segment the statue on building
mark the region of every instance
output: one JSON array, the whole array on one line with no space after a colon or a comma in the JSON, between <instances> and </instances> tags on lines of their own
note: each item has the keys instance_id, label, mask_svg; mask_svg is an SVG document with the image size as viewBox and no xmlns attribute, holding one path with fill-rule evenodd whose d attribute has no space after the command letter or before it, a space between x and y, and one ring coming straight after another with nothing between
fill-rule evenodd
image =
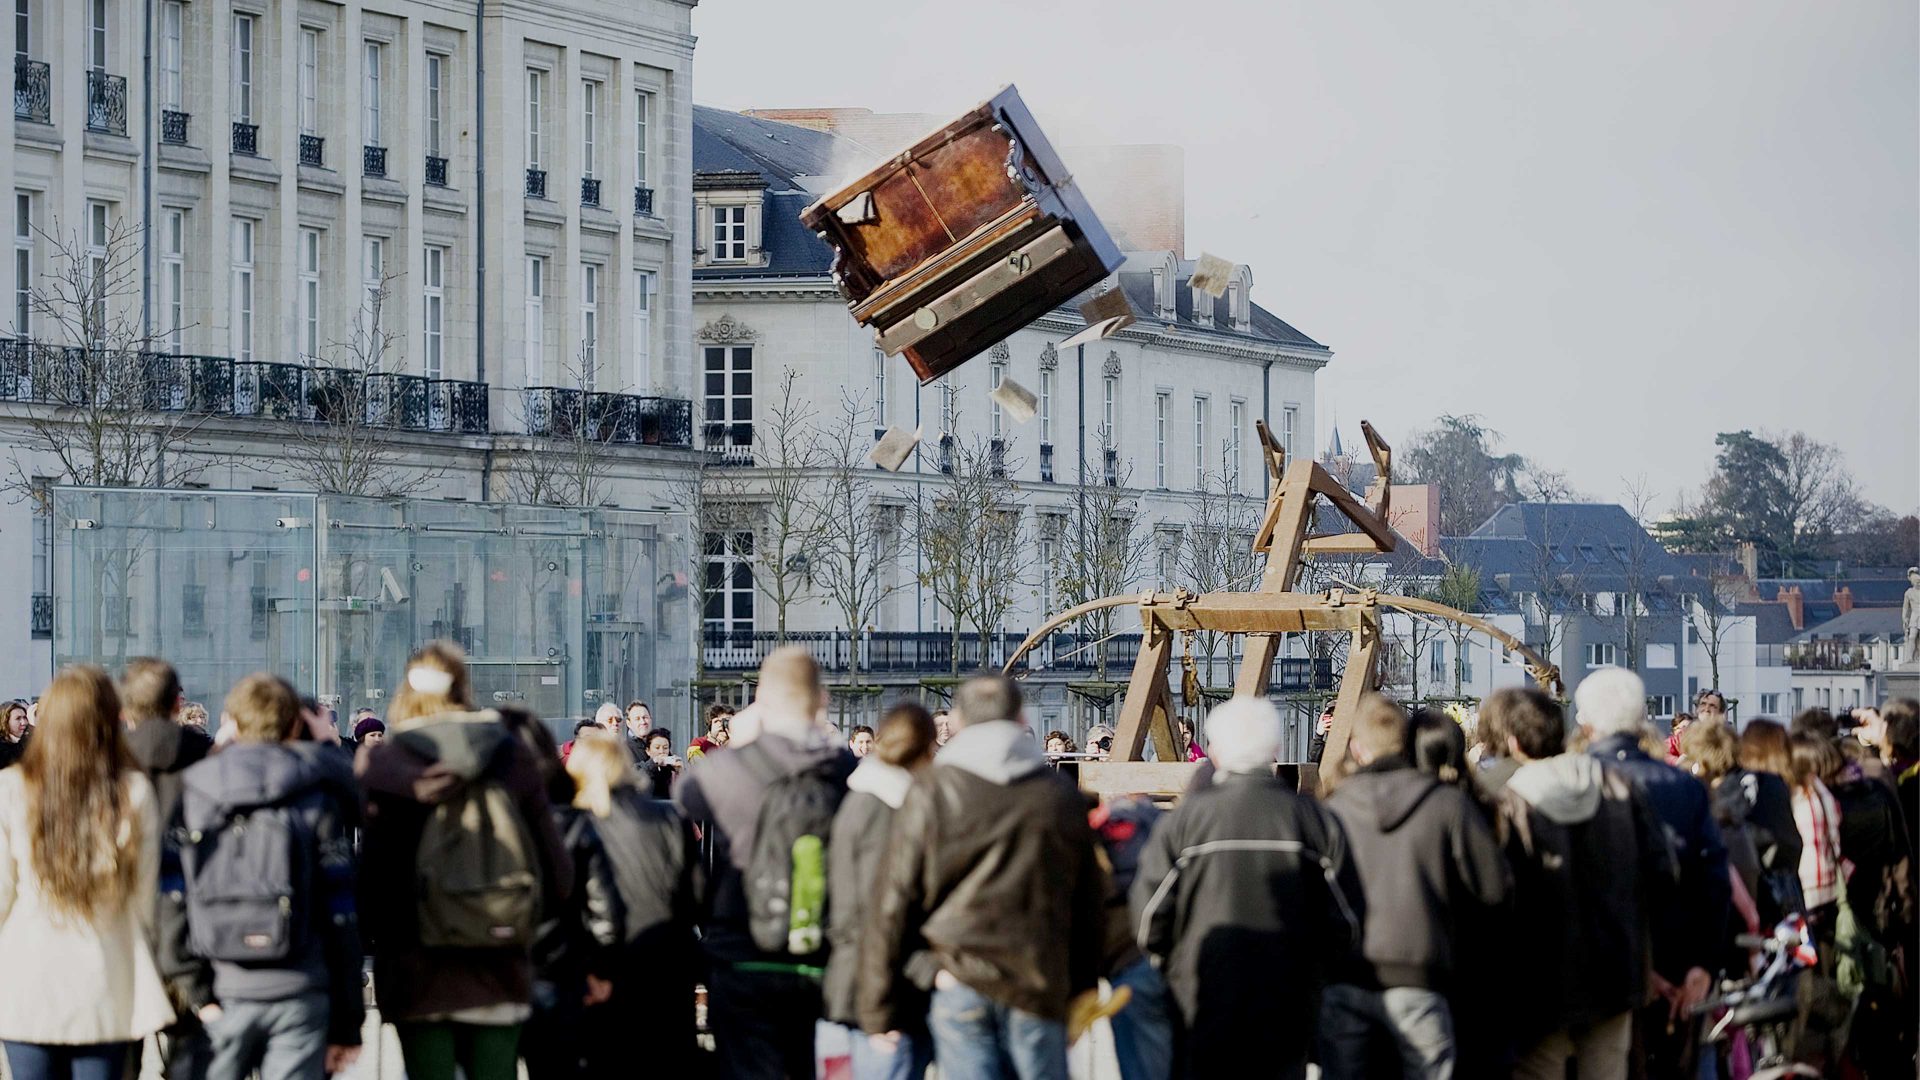
<instances>
[{"instance_id":1,"label":"statue on building","mask_svg":"<svg viewBox=\"0 0 1920 1080\"><path fill-rule=\"evenodd\" d=\"M1920 666L1920 567L1908 567L1907 576L1910 586L1903 598L1901 624L1904 631L1910 665Z\"/></svg>"}]
</instances>

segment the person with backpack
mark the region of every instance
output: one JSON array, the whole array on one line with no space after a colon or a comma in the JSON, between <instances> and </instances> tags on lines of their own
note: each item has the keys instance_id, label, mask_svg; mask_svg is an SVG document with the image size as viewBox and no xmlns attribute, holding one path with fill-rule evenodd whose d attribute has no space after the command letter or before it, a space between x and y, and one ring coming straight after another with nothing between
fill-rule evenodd
<instances>
[{"instance_id":1,"label":"person with backpack","mask_svg":"<svg viewBox=\"0 0 1920 1080\"><path fill-rule=\"evenodd\" d=\"M0 771L0 1036L12 1080L121 1080L135 1043L175 1022L149 943L160 859L161 827L153 790L126 746L120 701L109 676L96 666L74 665L59 670L42 699L39 729L18 766Z\"/></svg>"},{"instance_id":2,"label":"person with backpack","mask_svg":"<svg viewBox=\"0 0 1920 1080\"><path fill-rule=\"evenodd\" d=\"M474 711L465 655L449 642L434 642L413 653L388 713L389 738L361 751L357 767L367 801L362 858L361 926L374 958L375 987L380 1014L397 1027L409 1080L453 1080L457 1068L469 1080L515 1080L519 1029L531 1013L532 973L531 943L543 912L557 909L570 888L573 868L555 827L537 756L552 753L549 739L540 750L524 724L511 724L498 711Z\"/></svg>"},{"instance_id":3,"label":"person with backpack","mask_svg":"<svg viewBox=\"0 0 1920 1080\"><path fill-rule=\"evenodd\" d=\"M708 754L690 766L674 788L674 803L688 820L706 823L713 846L713 868L705 899L702 941L711 969L705 986L721 1077L811 1077L814 1072L814 1028L822 1013L821 979L827 957L825 930L828 840L855 761L838 738L816 723L826 701L817 664L803 648L788 645L771 651L761 665L755 701L747 714L758 736L721 754Z\"/></svg>"},{"instance_id":4,"label":"person with backpack","mask_svg":"<svg viewBox=\"0 0 1920 1080\"><path fill-rule=\"evenodd\" d=\"M189 943L194 953L212 965L212 1001L198 1009L212 1043L209 1080L242 1080L257 1072L263 1080L317 1080L347 1068L358 1056L365 1008L360 983L362 958L356 914L352 829L358 824L358 798L348 765L335 748L304 740L301 704L294 689L277 676L258 672L236 683L224 705L236 733L229 747L189 768L182 777L183 860Z\"/></svg>"}]
</instances>

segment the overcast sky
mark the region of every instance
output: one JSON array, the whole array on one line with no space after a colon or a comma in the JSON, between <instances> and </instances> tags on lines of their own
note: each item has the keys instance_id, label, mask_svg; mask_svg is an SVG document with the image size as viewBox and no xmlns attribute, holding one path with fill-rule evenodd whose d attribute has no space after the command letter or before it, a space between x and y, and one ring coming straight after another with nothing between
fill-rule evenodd
<instances>
[{"instance_id":1,"label":"overcast sky","mask_svg":"<svg viewBox=\"0 0 1920 1080\"><path fill-rule=\"evenodd\" d=\"M1319 382L1320 441L1336 417L1349 439L1364 416L1398 442L1440 413L1477 413L1517 451L1565 473L1581 493L1611 501L1641 475L1664 503L1707 477L1718 430L1799 428L1840 446L1869 498L1907 512L1920 505L1920 25L1913 0L1478 2L1059 0L833 0L829 3L704 0L696 11L695 100L719 107L867 106L878 111L957 113L1013 81L1055 142L1175 143L1186 149L1189 255L1203 249L1252 266L1255 300L1336 351Z\"/></svg>"}]
</instances>

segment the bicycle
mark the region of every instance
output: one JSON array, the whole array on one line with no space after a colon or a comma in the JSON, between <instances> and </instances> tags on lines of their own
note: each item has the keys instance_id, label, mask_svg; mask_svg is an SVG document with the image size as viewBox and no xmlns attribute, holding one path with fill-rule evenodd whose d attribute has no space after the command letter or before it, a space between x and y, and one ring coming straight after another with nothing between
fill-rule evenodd
<instances>
[{"instance_id":1,"label":"bicycle","mask_svg":"<svg viewBox=\"0 0 1920 1080\"><path fill-rule=\"evenodd\" d=\"M1703 1052L1713 1052L1716 1047L1733 1048L1735 1033L1744 1033L1752 1067L1751 1080L1778 1080L1789 1077L1822 1077L1821 1069L1798 1058L1796 1032L1803 1027L1804 1004L1800 986L1803 974L1816 968L1818 957L1804 916L1796 914L1780 921L1770 936L1738 935L1736 945L1759 952L1763 962L1756 972L1744 978L1723 980L1718 994L1692 1007L1689 1013L1706 1027L1700 1042Z\"/></svg>"}]
</instances>

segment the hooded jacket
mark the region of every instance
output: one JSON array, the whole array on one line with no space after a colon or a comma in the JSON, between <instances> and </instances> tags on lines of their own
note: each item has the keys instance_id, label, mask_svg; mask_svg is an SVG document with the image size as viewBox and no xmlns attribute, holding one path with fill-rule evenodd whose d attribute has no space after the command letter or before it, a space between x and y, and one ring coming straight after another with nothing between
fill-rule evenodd
<instances>
[{"instance_id":1,"label":"hooded jacket","mask_svg":"<svg viewBox=\"0 0 1920 1080\"><path fill-rule=\"evenodd\" d=\"M554 814L573 867L572 897L543 924L534 948L543 977L572 988L590 974L613 982L623 991L631 988L643 1000L690 990L694 983L698 892L703 877L693 832L678 812L634 787L619 787L611 793L610 815L604 818L571 806L556 807Z\"/></svg>"},{"instance_id":2,"label":"hooded jacket","mask_svg":"<svg viewBox=\"0 0 1920 1080\"><path fill-rule=\"evenodd\" d=\"M827 1020L857 1026L856 984L860 941L866 931L871 895L878 880L894 816L914 780L911 772L868 755L848 777L848 793L835 817L829 854L829 938L833 949L822 984Z\"/></svg>"},{"instance_id":3,"label":"hooded jacket","mask_svg":"<svg viewBox=\"0 0 1920 1080\"><path fill-rule=\"evenodd\" d=\"M212 1001L211 968L191 955L188 948L183 874L178 833L181 827L181 774L207 756L213 743L205 733L184 727L169 718L148 718L131 727L126 738L136 761L153 786L163 831L154 928L154 951L157 965L179 1013L186 1017Z\"/></svg>"},{"instance_id":4,"label":"hooded jacket","mask_svg":"<svg viewBox=\"0 0 1920 1080\"><path fill-rule=\"evenodd\" d=\"M1367 905L1362 949L1334 972L1334 979L1375 991L1403 986L1446 992L1454 987L1456 938L1463 919L1479 926L1484 910L1505 902L1510 876L1494 833L1466 793L1414 769L1404 758L1392 757L1367 765L1341 783L1326 803L1341 822Z\"/></svg>"},{"instance_id":5,"label":"hooded jacket","mask_svg":"<svg viewBox=\"0 0 1920 1080\"><path fill-rule=\"evenodd\" d=\"M315 991L326 992L330 1005L327 1042L332 1045L359 1045L365 1001L361 990L362 958L356 910L352 829L359 824L359 793L344 759L330 748L310 743L237 742L186 770L182 777L182 822L190 834L214 830L237 811L276 805L292 807L315 842L312 865L304 876L313 894L301 900L309 923L294 954L269 966L220 961L211 963L213 998L219 1001L275 1001Z\"/></svg>"},{"instance_id":6,"label":"hooded jacket","mask_svg":"<svg viewBox=\"0 0 1920 1080\"><path fill-rule=\"evenodd\" d=\"M912 1023L916 995L904 974L909 958L923 943L942 968L971 989L1001 1004L1052 1020L1065 1020L1072 995L1096 985L1101 961L1103 880L1097 865L1084 802L1075 785L1048 768L1039 747L1017 723L1004 720L969 724L954 735L931 768L911 787L895 816L859 955L857 998L860 1026L871 1033L902 1029Z\"/></svg>"},{"instance_id":7,"label":"hooded jacket","mask_svg":"<svg viewBox=\"0 0 1920 1080\"><path fill-rule=\"evenodd\" d=\"M1619 1015L1645 1002L1650 952L1648 920L1657 897L1670 897L1677 872L1661 823L1627 776L1581 754L1569 753L1521 765L1499 797L1502 831L1513 877L1512 916L1502 959L1511 973L1505 984L1525 989L1511 1001L1509 1029L1522 1047L1553 1033Z\"/></svg>"},{"instance_id":8,"label":"hooded jacket","mask_svg":"<svg viewBox=\"0 0 1920 1080\"><path fill-rule=\"evenodd\" d=\"M1647 755L1632 735L1618 734L1597 741L1591 748L1592 755L1620 771L1637 787L1664 828L1679 875L1678 892L1671 903L1656 903L1653 912L1652 939L1654 968L1677 986L1693 966L1714 971L1722 954L1728 926L1732 925L1731 888L1727 850L1712 815L1709 793L1696 777Z\"/></svg>"},{"instance_id":9,"label":"hooded jacket","mask_svg":"<svg viewBox=\"0 0 1920 1080\"><path fill-rule=\"evenodd\" d=\"M528 1005L531 994L531 962L528 948L427 948L418 943L416 854L423 828L432 808L484 774L497 779L514 802L534 842L546 911L556 910L567 895L574 872L551 817L547 795L531 744L495 712L444 714L395 723L384 742L363 749L357 766L366 797L361 883L362 928L374 956L376 989L383 1017L394 1021L423 1020L465 1011Z\"/></svg>"},{"instance_id":10,"label":"hooded jacket","mask_svg":"<svg viewBox=\"0 0 1920 1080\"><path fill-rule=\"evenodd\" d=\"M1218 774L1207 788L1192 792L1156 825L1143 853L1131 893L1139 944L1161 969L1178 1012L1176 1050L1182 1076L1240 1076L1249 1061L1271 1062L1276 1076L1305 1061L1315 1023L1314 997L1328 974L1359 942L1365 910L1341 826L1320 804L1298 794L1277 778L1262 774Z\"/></svg>"},{"instance_id":11,"label":"hooded jacket","mask_svg":"<svg viewBox=\"0 0 1920 1080\"><path fill-rule=\"evenodd\" d=\"M688 820L712 826L712 869L704 900L703 945L709 955L723 962L794 963L793 956L763 953L752 942L742 877L753 848L759 814L768 784L760 770L770 763L778 776L792 776L811 769L821 769L831 783L844 784L856 761L837 738L811 737L797 741L770 732L735 751L705 756L688 768L674 787L673 802Z\"/></svg>"}]
</instances>

